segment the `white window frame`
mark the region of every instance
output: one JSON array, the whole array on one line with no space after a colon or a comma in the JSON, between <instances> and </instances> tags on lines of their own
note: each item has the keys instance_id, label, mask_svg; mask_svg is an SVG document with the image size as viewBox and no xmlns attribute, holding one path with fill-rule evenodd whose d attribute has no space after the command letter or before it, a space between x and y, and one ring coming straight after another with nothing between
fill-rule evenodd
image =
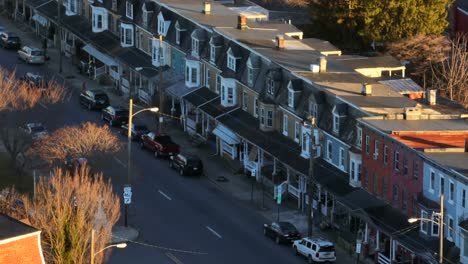
<instances>
[{"instance_id":1,"label":"white window frame","mask_svg":"<svg viewBox=\"0 0 468 264\"><path fill-rule=\"evenodd\" d=\"M297 121L295 121L295 134L294 141L297 143L301 142L300 141L301 126L299 122Z\"/></svg>"},{"instance_id":2,"label":"white window frame","mask_svg":"<svg viewBox=\"0 0 468 264\"><path fill-rule=\"evenodd\" d=\"M455 187L455 183L451 180L449 178L449 195L448 195L449 197L448 202L452 204L454 203L455 194L456 192ZM453 191L452 193L452 188L450 187L453 187Z\"/></svg>"},{"instance_id":3,"label":"white window frame","mask_svg":"<svg viewBox=\"0 0 468 264\"><path fill-rule=\"evenodd\" d=\"M461 204L462 208L466 208L466 189L462 189L461 194Z\"/></svg>"},{"instance_id":4,"label":"white window frame","mask_svg":"<svg viewBox=\"0 0 468 264\"><path fill-rule=\"evenodd\" d=\"M327 140L327 150L326 148L327 154L327 160L331 162L333 157L333 145L331 141L329 140Z\"/></svg>"},{"instance_id":5,"label":"white window frame","mask_svg":"<svg viewBox=\"0 0 468 264\"><path fill-rule=\"evenodd\" d=\"M267 110L266 123L266 127L270 127L269 128L273 127L273 121L274 117L273 110L269 109Z\"/></svg>"},{"instance_id":6,"label":"white window frame","mask_svg":"<svg viewBox=\"0 0 468 264\"><path fill-rule=\"evenodd\" d=\"M318 117L318 104L314 102L309 101L309 112L310 116L315 118L317 121Z\"/></svg>"},{"instance_id":7,"label":"white window frame","mask_svg":"<svg viewBox=\"0 0 468 264\"><path fill-rule=\"evenodd\" d=\"M400 166L399 162L400 164L400 155L399 151L395 150L394 155L394 169L395 171L399 171L400 170L399 166L400 168L399 164Z\"/></svg>"},{"instance_id":8,"label":"white window frame","mask_svg":"<svg viewBox=\"0 0 468 264\"><path fill-rule=\"evenodd\" d=\"M340 147L339 152L339 166L343 171L345 168L345 152L344 148Z\"/></svg>"},{"instance_id":9,"label":"white window frame","mask_svg":"<svg viewBox=\"0 0 468 264\"><path fill-rule=\"evenodd\" d=\"M210 61L211 63L215 63L216 57L216 46L214 44L210 44Z\"/></svg>"},{"instance_id":10,"label":"white window frame","mask_svg":"<svg viewBox=\"0 0 468 264\"><path fill-rule=\"evenodd\" d=\"M374 140L374 160L377 160L379 155L379 140L375 139Z\"/></svg>"},{"instance_id":11,"label":"white window frame","mask_svg":"<svg viewBox=\"0 0 468 264\"><path fill-rule=\"evenodd\" d=\"M253 69L249 64L247 67L247 82L249 86L253 86Z\"/></svg>"},{"instance_id":12,"label":"white window frame","mask_svg":"<svg viewBox=\"0 0 468 264\"><path fill-rule=\"evenodd\" d=\"M371 136L367 135L365 137L365 148L366 154L369 154L370 150L370 137Z\"/></svg>"},{"instance_id":13,"label":"white window frame","mask_svg":"<svg viewBox=\"0 0 468 264\"><path fill-rule=\"evenodd\" d=\"M288 89L288 106L292 108L294 108L294 99L295 91L291 89Z\"/></svg>"},{"instance_id":14,"label":"white window frame","mask_svg":"<svg viewBox=\"0 0 468 264\"><path fill-rule=\"evenodd\" d=\"M357 137L356 144L360 149L362 146L362 128L358 126L357 127Z\"/></svg>"},{"instance_id":15,"label":"white window frame","mask_svg":"<svg viewBox=\"0 0 468 264\"><path fill-rule=\"evenodd\" d=\"M222 80L222 78L218 73L216 77L216 81L215 92L218 94L220 94L221 90Z\"/></svg>"},{"instance_id":16,"label":"white window frame","mask_svg":"<svg viewBox=\"0 0 468 264\"><path fill-rule=\"evenodd\" d=\"M158 28L157 30L158 34L164 34L165 32L165 22L161 13L160 14L158 17Z\"/></svg>"},{"instance_id":17,"label":"white window frame","mask_svg":"<svg viewBox=\"0 0 468 264\"><path fill-rule=\"evenodd\" d=\"M258 97L255 96L253 102L253 113L254 117L258 118L259 114L259 108L258 101Z\"/></svg>"},{"instance_id":18,"label":"white window frame","mask_svg":"<svg viewBox=\"0 0 468 264\"><path fill-rule=\"evenodd\" d=\"M157 67L161 66L166 64L165 58L166 44L165 46L163 41L162 46L161 48L160 45L161 45L159 39L160 38L152 38L152 45L153 49L152 56L152 64Z\"/></svg>"},{"instance_id":19,"label":"white window frame","mask_svg":"<svg viewBox=\"0 0 468 264\"><path fill-rule=\"evenodd\" d=\"M185 77L185 85L188 87L196 87L200 86L200 78L201 74L200 69L200 63L197 61L190 60L186 60L185 67L186 67L185 72L186 75L188 74L190 76L186 76Z\"/></svg>"},{"instance_id":20,"label":"white window frame","mask_svg":"<svg viewBox=\"0 0 468 264\"><path fill-rule=\"evenodd\" d=\"M108 29L108 17L107 10L104 8L100 7L96 7L91 5L92 12L91 17L92 15L92 32L97 33L102 32ZM101 20L100 26L99 23L99 19Z\"/></svg>"},{"instance_id":21,"label":"white window frame","mask_svg":"<svg viewBox=\"0 0 468 264\"><path fill-rule=\"evenodd\" d=\"M431 228L431 235L437 237L439 236L440 230L440 220L439 222L440 216L437 214L433 213L432 215ZM434 226L437 226L436 232L434 232Z\"/></svg>"},{"instance_id":22,"label":"white window frame","mask_svg":"<svg viewBox=\"0 0 468 264\"><path fill-rule=\"evenodd\" d=\"M282 128L283 132L282 130L284 136L288 136L288 128L289 124L288 119L288 115L284 113L283 114L283 130Z\"/></svg>"},{"instance_id":23,"label":"white window frame","mask_svg":"<svg viewBox=\"0 0 468 264\"><path fill-rule=\"evenodd\" d=\"M231 69L232 71L236 71L236 59L233 55L229 55L228 53L227 62L227 68Z\"/></svg>"},{"instance_id":24,"label":"white window frame","mask_svg":"<svg viewBox=\"0 0 468 264\"><path fill-rule=\"evenodd\" d=\"M133 5L130 1L126 1L126 17L131 18L129 19L133 19Z\"/></svg>"},{"instance_id":25,"label":"white window frame","mask_svg":"<svg viewBox=\"0 0 468 264\"><path fill-rule=\"evenodd\" d=\"M245 91L243 91L242 94L242 109L245 111L249 110L248 109L248 93Z\"/></svg>"},{"instance_id":26,"label":"white window frame","mask_svg":"<svg viewBox=\"0 0 468 264\"><path fill-rule=\"evenodd\" d=\"M134 30L133 25L122 23L120 25L121 30L120 35L121 33L121 46L124 47L130 47L134 45ZM130 42L127 42L128 39L127 36L130 36Z\"/></svg>"},{"instance_id":27,"label":"white window frame","mask_svg":"<svg viewBox=\"0 0 468 264\"><path fill-rule=\"evenodd\" d=\"M149 12L144 8L143 7L142 20L143 27L147 28L148 24L148 16Z\"/></svg>"},{"instance_id":28,"label":"white window frame","mask_svg":"<svg viewBox=\"0 0 468 264\"><path fill-rule=\"evenodd\" d=\"M260 123L261 125L265 125L265 109L262 107L260 110Z\"/></svg>"},{"instance_id":29,"label":"white window frame","mask_svg":"<svg viewBox=\"0 0 468 264\"><path fill-rule=\"evenodd\" d=\"M211 76L211 72L207 66L205 69L205 86L208 88L210 88Z\"/></svg>"},{"instance_id":30,"label":"white window frame","mask_svg":"<svg viewBox=\"0 0 468 264\"><path fill-rule=\"evenodd\" d=\"M275 81L271 78L267 78L266 83L267 81L267 93L271 95L274 95L275 91Z\"/></svg>"},{"instance_id":31,"label":"white window frame","mask_svg":"<svg viewBox=\"0 0 468 264\"><path fill-rule=\"evenodd\" d=\"M192 55L195 56L199 56L199 40L193 37L192 36L191 51Z\"/></svg>"},{"instance_id":32,"label":"white window frame","mask_svg":"<svg viewBox=\"0 0 468 264\"><path fill-rule=\"evenodd\" d=\"M429 225L429 221L421 220L420 223L420 232L424 234L428 234L427 233ZM424 210L421 210L420 217L422 219L429 219L428 212Z\"/></svg>"},{"instance_id":33,"label":"white window frame","mask_svg":"<svg viewBox=\"0 0 468 264\"><path fill-rule=\"evenodd\" d=\"M439 195L445 194L445 177L439 174Z\"/></svg>"},{"instance_id":34,"label":"white window frame","mask_svg":"<svg viewBox=\"0 0 468 264\"><path fill-rule=\"evenodd\" d=\"M237 104L237 97L236 84L235 79L227 78L222 78L221 81L221 105L225 107L229 107L233 106Z\"/></svg>"},{"instance_id":35,"label":"white window frame","mask_svg":"<svg viewBox=\"0 0 468 264\"><path fill-rule=\"evenodd\" d=\"M432 169L430 169L429 172L429 192L434 193L435 189L436 174L434 170Z\"/></svg>"},{"instance_id":36,"label":"white window frame","mask_svg":"<svg viewBox=\"0 0 468 264\"><path fill-rule=\"evenodd\" d=\"M449 215L447 215L447 240L448 240L453 242L454 238L454 234L455 229L454 224L454 218Z\"/></svg>"},{"instance_id":37,"label":"white window frame","mask_svg":"<svg viewBox=\"0 0 468 264\"><path fill-rule=\"evenodd\" d=\"M340 117L338 114L333 113L333 132L338 133L340 129L339 123Z\"/></svg>"},{"instance_id":38,"label":"white window frame","mask_svg":"<svg viewBox=\"0 0 468 264\"><path fill-rule=\"evenodd\" d=\"M69 16L76 15L78 13L77 8L77 0L70 0L66 1L66 15ZM102 0L100 1L102 4Z\"/></svg>"},{"instance_id":39,"label":"white window frame","mask_svg":"<svg viewBox=\"0 0 468 264\"><path fill-rule=\"evenodd\" d=\"M180 45L180 41L181 29L176 28L176 44L179 45Z\"/></svg>"},{"instance_id":40,"label":"white window frame","mask_svg":"<svg viewBox=\"0 0 468 264\"><path fill-rule=\"evenodd\" d=\"M384 144L383 155L383 160L384 164L388 164L388 145L386 144Z\"/></svg>"}]
</instances>

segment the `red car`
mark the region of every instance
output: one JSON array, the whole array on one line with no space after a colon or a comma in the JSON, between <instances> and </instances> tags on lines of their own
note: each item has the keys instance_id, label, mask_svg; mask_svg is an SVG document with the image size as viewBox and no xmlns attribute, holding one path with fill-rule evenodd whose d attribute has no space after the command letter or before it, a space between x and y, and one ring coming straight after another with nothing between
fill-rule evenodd
<instances>
[{"instance_id":1,"label":"red car","mask_svg":"<svg viewBox=\"0 0 468 264\"><path fill-rule=\"evenodd\" d=\"M141 138L140 144L143 149L147 149L153 152L156 158L163 157L163 156L167 157L175 155L180 152L180 146L173 142L170 136L166 135L157 135L153 132L151 132L142 135Z\"/></svg>"}]
</instances>

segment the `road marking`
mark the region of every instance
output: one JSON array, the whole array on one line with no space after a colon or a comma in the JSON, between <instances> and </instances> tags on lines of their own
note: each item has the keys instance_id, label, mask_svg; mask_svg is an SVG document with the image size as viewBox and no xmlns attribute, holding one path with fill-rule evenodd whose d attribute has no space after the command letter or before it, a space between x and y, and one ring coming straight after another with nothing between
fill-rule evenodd
<instances>
[{"instance_id":1,"label":"road marking","mask_svg":"<svg viewBox=\"0 0 468 264\"><path fill-rule=\"evenodd\" d=\"M124 167L127 167L127 165L119 159L118 158L114 156L114 158L113 156L114 160Z\"/></svg>"},{"instance_id":2,"label":"road marking","mask_svg":"<svg viewBox=\"0 0 468 264\"><path fill-rule=\"evenodd\" d=\"M222 236L214 230L208 226L206 226L207 229L215 235L220 238L222 238Z\"/></svg>"},{"instance_id":3,"label":"road marking","mask_svg":"<svg viewBox=\"0 0 468 264\"><path fill-rule=\"evenodd\" d=\"M175 256L171 253L170 252L166 252L165 255L171 259L171 260L177 264L183 264L183 262L181 261Z\"/></svg>"},{"instance_id":4,"label":"road marking","mask_svg":"<svg viewBox=\"0 0 468 264\"><path fill-rule=\"evenodd\" d=\"M158 190L159 193L167 199L170 200L172 200L169 196L160 190Z\"/></svg>"}]
</instances>

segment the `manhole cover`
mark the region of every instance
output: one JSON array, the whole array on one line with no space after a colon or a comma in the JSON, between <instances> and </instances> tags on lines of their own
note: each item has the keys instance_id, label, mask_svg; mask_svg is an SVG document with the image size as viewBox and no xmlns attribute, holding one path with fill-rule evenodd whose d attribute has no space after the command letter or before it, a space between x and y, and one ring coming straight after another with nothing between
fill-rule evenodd
<instances>
[{"instance_id":1,"label":"manhole cover","mask_svg":"<svg viewBox=\"0 0 468 264\"><path fill-rule=\"evenodd\" d=\"M221 182L227 182L230 180L228 179L227 178L223 176L220 176L216 178L216 181Z\"/></svg>"}]
</instances>

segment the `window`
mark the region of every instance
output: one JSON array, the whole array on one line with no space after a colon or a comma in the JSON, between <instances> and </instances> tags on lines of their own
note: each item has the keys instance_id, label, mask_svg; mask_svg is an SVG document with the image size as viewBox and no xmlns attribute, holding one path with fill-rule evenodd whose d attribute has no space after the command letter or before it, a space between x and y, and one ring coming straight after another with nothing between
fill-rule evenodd
<instances>
[{"instance_id":1,"label":"window","mask_svg":"<svg viewBox=\"0 0 468 264\"><path fill-rule=\"evenodd\" d=\"M310 116L315 118L316 120L318 117L318 104L311 102L309 102L309 110Z\"/></svg>"},{"instance_id":2,"label":"window","mask_svg":"<svg viewBox=\"0 0 468 264\"><path fill-rule=\"evenodd\" d=\"M216 54L216 47L214 45L210 45L210 62L214 63L215 62Z\"/></svg>"},{"instance_id":3,"label":"window","mask_svg":"<svg viewBox=\"0 0 468 264\"><path fill-rule=\"evenodd\" d=\"M374 172L373 177L373 193L376 194L377 194L378 190L378 181L377 183L378 176L377 172Z\"/></svg>"},{"instance_id":4,"label":"window","mask_svg":"<svg viewBox=\"0 0 468 264\"><path fill-rule=\"evenodd\" d=\"M345 163L345 152L343 148L340 148L339 155L339 167L342 169L344 169Z\"/></svg>"},{"instance_id":5,"label":"window","mask_svg":"<svg viewBox=\"0 0 468 264\"><path fill-rule=\"evenodd\" d=\"M378 159L379 151L379 142L378 140L374 140L374 160L377 160Z\"/></svg>"},{"instance_id":6,"label":"window","mask_svg":"<svg viewBox=\"0 0 468 264\"><path fill-rule=\"evenodd\" d=\"M332 143L331 141L327 141L327 158L330 162L332 159L333 150L332 147Z\"/></svg>"},{"instance_id":7,"label":"window","mask_svg":"<svg viewBox=\"0 0 468 264\"><path fill-rule=\"evenodd\" d=\"M249 66L247 68L247 81L249 86L252 86L253 84L253 68Z\"/></svg>"},{"instance_id":8,"label":"window","mask_svg":"<svg viewBox=\"0 0 468 264\"><path fill-rule=\"evenodd\" d=\"M294 106L294 91L290 89L288 89L288 106L293 108Z\"/></svg>"},{"instance_id":9,"label":"window","mask_svg":"<svg viewBox=\"0 0 468 264\"><path fill-rule=\"evenodd\" d=\"M265 112L264 108L261 108L261 112L259 113L261 113L260 117L260 121L261 125L264 125L265 123Z\"/></svg>"},{"instance_id":10,"label":"window","mask_svg":"<svg viewBox=\"0 0 468 264\"><path fill-rule=\"evenodd\" d=\"M188 87L196 87L200 85L200 65L198 61L186 60L186 64L185 65L186 69L186 73L185 84Z\"/></svg>"},{"instance_id":11,"label":"window","mask_svg":"<svg viewBox=\"0 0 468 264\"><path fill-rule=\"evenodd\" d=\"M295 124L295 134L294 141L298 143L299 143L300 137L300 123L296 121Z\"/></svg>"},{"instance_id":12,"label":"window","mask_svg":"<svg viewBox=\"0 0 468 264\"><path fill-rule=\"evenodd\" d=\"M465 258L468 257L468 237L465 236L463 240L463 255Z\"/></svg>"},{"instance_id":13,"label":"window","mask_svg":"<svg viewBox=\"0 0 468 264\"><path fill-rule=\"evenodd\" d=\"M440 176L440 182L439 195L441 195L445 193L445 180L443 176Z\"/></svg>"},{"instance_id":14,"label":"window","mask_svg":"<svg viewBox=\"0 0 468 264\"><path fill-rule=\"evenodd\" d=\"M334 114L333 117L333 131L335 132L339 132L339 121L340 119L338 115Z\"/></svg>"},{"instance_id":15,"label":"window","mask_svg":"<svg viewBox=\"0 0 468 264\"><path fill-rule=\"evenodd\" d=\"M432 226L431 230L432 236L439 236L439 223L440 217L437 215L433 213L432 216L432 220L431 224Z\"/></svg>"},{"instance_id":16,"label":"window","mask_svg":"<svg viewBox=\"0 0 468 264\"><path fill-rule=\"evenodd\" d=\"M192 44L191 48L192 52L193 55L198 56L199 48L199 41L197 39L193 38L192 39Z\"/></svg>"},{"instance_id":17,"label":"window","mask_svg":"<svg viewBox=\"0 0 468 264\"><path fill-rule=\"evenodd\" d=\"M388 147L385 143L383 151L383 158L384 164L388 164Z\"/></svg>"},{"instance_id":18,"label":"window","mask_svg":"<svg viewBox=\"0 0 468 264\"><path fill-rule=\"evenodd\" d=\"M127 1L126 2L126 16L131 19L133 19L133 4L131 2Z\"/></svg>"},{"instance_id":19,"label":"window","mask_svg":"<svg viewBox=\"0 0 468 264\"><path fill-rule=\"evenodd\" d=\"M111 7L112 10L117 11L117 0L112 0Z\"/></svg>"},{"instance_id":20,"label":"window","mask_svg":"<svg viewBox=\"0 0 468 264\"><path fill-rule=\"evenodd\" d=\"M357 127L357 135L356 144L360 149L362 146L362 129L361 127Z\"/></svg>"},{"instance_id":21,"label":"window","mask_svg":"<svg viewBox=\"0 0 468 264\"><path fill-rule=\"evenodd\" d=\"M165 30L165 24L164 17L163 19L161 12L160 15L158 17L158 34L163 34L164 36Z\"/></svg>"},{"instance_id":22,"label":"window","mask_svg":"<svg viewBox=\"0 0 468 264\"><path fill-rule=\"evenodd\" d=\"M235 81L234 79L226 78L222 79L221 92L221 105L225 107L235 106L233 105L237 104L237 95L235 91L235 85L236 87Z\"/></svg>"},{"instance_id":23,"label":"window","mask_svg":"<svg viewBox=\"0 0 468 264\"><path fill-rule=\"evenodd\" d=\"M399 160L400 158L399 151L395 151L394 156L394 168L397 172L399 169Z\"/></svg>"},{"instance_id":24,"label":"window","mask_svg":"<svg viewBox=\"0 0 468 264\"><path fill-rule=\"evenodd\" d=\"M361 181L361 163L358 163L357 170L357 180L360 181Z\"/></svg>"},{"instance_id":25,"label":"window","mask_svg":"<svg viewBox=\"0 0 468 264\"><path fill-rule=\"evenodd\" d=\"M419 162L417 160L413 160L413 179L418 179L419 175Z\"/></svg>"},{"instance_id":26,"label":"window","mask_svg":"<svg viewBox=\"0 0 468 264\"><path fill-rule=\"evenodd\" d=\"M219 75L217 75L216 80L216 91L215 89L216 93L218 93L219 95L221 88L221 76Z\"/></svg>"},{"instance_id":27,"label":"window","mask_svg":"<svg viewBox=\"0 0 468 264\"><path fill-rule=\"evenodd\" d=\"M308 154L309 154L309 144L308 139L309 141L309 135L303 131L302 138L302 152Z\"/></svg>"},{"instance_id":28,"label":"window","mask_svg":"<svg viewBox=\"0 0 468 264\"><path fill-rule=\"evenodd\" d=\"M275 93L275 84L274 80L270 78L271 79L267 79L267 93L271 95L274 95Z\"/></svg>"},{"instance_id":29,"label":"window","mask_svg":"<svg viewBox=\"0 0 468 264\"><path fill-rule=\"evenodd\" d=\"M413 194L412 201L412 211L413 215L416 215L417 214L417 210L418 206L417 205L418 203L417 194Z\"/></svg>"},{"instance_id":30,"label":"window","mask_svg":"<svg viewBox=\"0 0 468 264\"><path fill-rule=\"evenodd\" d=\"M253 105L254 109L254 116L257 117L258 117L259 111L258 102L258 98L256 97L254 97L254 102L253 100L254 106Z\"/></svg>"},{"instance_id":31,"label":"window","mask_svg":"<svg viewBox=\"0 0 468 264\"><path fill-rule=\"evenodd\" d=\"M366 136L365 139L365 144L366 154L369 154L370 144L370 138L367 134Z\"/></svg>"},{"instance_id":32,"label":"window","mask_svg":"<svg viewBox=\"0 0 468 264\"><path fill-rule=\"evenodd\" d=\"M455 186L453 182L451 181L449 181L449 202L452 203L454 202L455 188Z\"/></svg>"},{"instance_id":33,"label":"window","mask_svg":"<svg viewBox=\"0 0 468 264\"><path fill-rule=\"evenodd\" d=\"M143 10L142 21L143 27L147 28L148 24L148 12L149 11Z\"/></svg>"},{"instance_id":34,"label":"window","mask_svg":"<svg viewBox=\"0 0 468 264\"><path fill-rule=\"evenodd\" d=\"M427 234L428 228L428 221L421 220L420 223L420 231L425 234ZM424 219L428 219L428 213L426 211L422 210L421 211L421 216L420 218Z\"/></svg>"},{"instance_id":35,"label":"window","mask_svg":"<svg viewBox=\"0 0 468 264\"><path fill-rule=\"evenodd\" d=\"M267 127L272 127L273 125L273 112L272 110L268 110L267 113Z\"/></svg>"},{"instance_id":36,"label":"window","mask_svg":"<svg viewBox=\"0 0 468 264\"><path fill-rule=\"evenodd\" d=\"M454 222L452 217L450 216L448 216L447 237L448 240L452 241L454 237L453 238L454 230Z\"/></svg>"},{"instance_id":37,"label":"window","mask_svg":"<svg viewBox=\"0 0 468 264\"><path fill-rule=\"evenodd\" d=\"M181 30L178 28L176 28L176 44L179 45L180 45Z\"/></svg>"},{"instance_id":38,"label":"window","mask_svg":"<svg viewBox=\"0 0 468 264\"><path fill-rule=\"evenodd\" d=\"M131 25L121 23L121 45L122 47L126 47L133 46L133 26Z\"/></svg>"},{"instance_id":39,"label":"window","mask_svg":"<svg viewBox=\"0 0 468 264\"><path fill-rule=\"evenodd\" d=\"M434 192L435 186L435 172L431 170L430 173L429 191L432 192Z\"/></svg>"},{"instance_id":40,"label":"window","mask_svg":"<svg viewBox=\"0 0 468 264\"><path fill-rule=\"evenodd\" d=\"M406 210L407 208L407 192L405 188L403 188L402 191L401 195L402 205L402 210Z\"/></svg>"},{"instance_id":41,"label":"window","mask_svg":"<svg viewBox=\"0 0 468 264\"><path fill-rule=\"evenodd\" d=\"M283 135L288 136L288 116L285 114L283 114Z\"/></svg>"},{"instance_id":42,"label":"window","mask_svg":"<svg viewBox=\"0 0 468 264\"><path fill-rule=\"evenodd\" d=\"M227 87L227 100L228 104L233 104L234 100L234 88L232 87Z\"/></svg>"},{"instance_id":43,"label":"window","mask_svg":"<svg viewBox=\"0 0 468 264\"><path fill-rule=\"evenodd\" d=\"M91 6L92 12L92 31L96 33L101 32L107 29L108 24L108 20L107 11L105 8Z\"/></svg>"},{"instance_id":44,"label":"window","mask_svg":"<svg viewBox=\"0 0 468 264\"><path fill-rule=\"evenodd\" d=\"M462 190L461 203L462 207L465 208L466 204L466 190L464 189Z\"/></svg>"},{"instance_id":45,"label":"window","mask_svg":"<svg viewBox=\"0 0 468 264\"><path fill-rule=\"evenodd\" d=\"M406 175L404 176L408 175L408 160L406 156L403 158L403 175Z\"/></svg>"},{"instance_id":46,"label":"window","mask_svg":"<svg viewBox=\"0 0 468 264\"><path fill-rule=\"evenodd\" d=\"M236 60L234 56L232 55L228 55L227 66L230 69L234 71L236 71Z\"/></svg>"},{"instance_id":47,"label":"window","mask_svg":"<svg viewBox=\"0 0 468 264\"><path fill-rule=\"evenodd\" d=\"M369 181L369 177L367 168L363 168L364 176L364 180L363 184L365 189L368 189Z\"/></svg>"},{"instance_id":48,"label":"window","mask_svg":"<svg viewBox=\"0 0 468 264\"><path fill-rule=\"evenodd\" d=\"M192 68L191 78L191 82L194 83L198 82L197 81L198 72L197 74L197 68Z\"/></svg>"},{"instance_id":49,"label":"window","mask_svg":"<svg viewBox=\"0 0 468 264\"><path fill-rule=\"evenodd\" d=\"M211 71L207 68L206 67L205 80L205 86L209 88L210 88L211 78Z\"/></svg>"},{"instance_id":50,"label":"window","mask_svg":"<svg viewBox=\"0 0 468 264\"><path fill-rule=\"evenodd\" d=\"M385 177L381 177L383 178L382 189L382 195L385 200L389 199L386 197L388 197L387 193L388 187L387 177L383 176Z\"/></svg>"},{"instance_id":51,"label":"window","mask_svg":"<svg viewBox=\"0 0 468 264\"><path fill-rule=\"evenodd\" d=\"M397 185L393 185L392 192L392 196L393 204L397 206L399 201L398 198L399 200L399 189Z\"/></svg>"}]
</instances>

